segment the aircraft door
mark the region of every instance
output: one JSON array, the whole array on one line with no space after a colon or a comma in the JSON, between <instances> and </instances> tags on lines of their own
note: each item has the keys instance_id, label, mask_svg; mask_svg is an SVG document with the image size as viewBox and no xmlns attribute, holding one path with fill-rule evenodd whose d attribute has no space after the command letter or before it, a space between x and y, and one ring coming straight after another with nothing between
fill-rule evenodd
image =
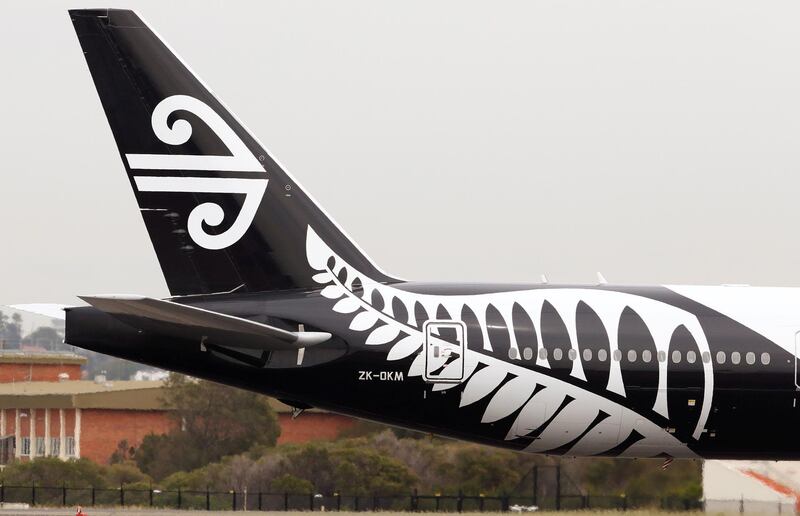
<instances>
[{"instance_id":1,"label":"aircraft door","mask_svg":"<svg viewBox=\"0 0 800 516\"><path fill-rule=\"evenodd\" d=\"M464 323L460 321L427 321L422 328L425 336L424 349L425 357L424 380L428 382L441 383L459 383L463 380L464 372L464 355L466 347L466 329Z\"/></svg>"}]
</instances>

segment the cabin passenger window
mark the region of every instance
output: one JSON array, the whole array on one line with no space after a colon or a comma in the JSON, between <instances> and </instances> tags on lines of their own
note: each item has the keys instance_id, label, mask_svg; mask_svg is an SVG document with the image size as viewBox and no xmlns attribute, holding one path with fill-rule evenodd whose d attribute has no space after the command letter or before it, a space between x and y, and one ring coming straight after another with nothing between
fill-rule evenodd
<instances>
[{"instance_id":1,"label":"cabin passenger window","mask_svg":"<svg viewBox=\"0 0 800 516\"><path fill-rule=\"evenodd\" d=\"M592 359L592 350L587 348L583 350L583 360L586 361L591 361Z\"/></svg>"},{"instance_id":2,"label":"cabin passenger window","mask_svg":"<svg viewBox=\"0 0 800 516\"><path fill-rule=\"evenodd\" d=\"M741 357L740 352L736 351L731 353L731 360L732 364L737 365L741 362Z\"/></svg>"},{"instance_id":3,"label":"cabin passenger window","mask_svg":"<svg viewBox=\"0 0 800 516\"><path fill-rule=\"evenodd\" d=\"M658 351L657 356L659 362L665 362L666 360L666 352L664 351Z\"/></svg>"},{"instance_id":4,"label":"cabin passenger window","mask_svg":"<svg viewBox=\"0 0 800 516\"><path fill-rule=\"evenodd\" d=\"M615 349L613 353L613 359L618 362L621 360L622 354L620 350L619 349Z\"/></svg>"},{"instance_id":5,"label":"cabin passenger window","mask_svg":"<svg viewBox=\"0 0 800 516\"><path fill-rule=\"evenodd\" d=\"M718 351L716 355L716 360L717 364L725 364L726 360L726 356L725 352L721 351Z\"/></svg>"},{"instance_id":6,"label":"cabin passenger window","mask_svg":"<svg viewBox=\"0 0 800 516\"><path fill-rule=\"evenodd\" d=\"M577 358L577 351L574 349L570 349L568 352L568 358L572 361L576 360Z\"/></svg>"},{"instance_id":7,"label":"cabin passenger window","mask_svg":"<svg viewBox=\"0 0 800 516\"><path fill-rule=\"evenodd\" d=\"M681 360L682 356L680 351L678 350L674 350L671 355L672 361L673 363L677 364L681 362Z\"/></svg>"},{"instance_id":8,"label":"cabin passenger window","mask_svg":"<svg viewBox=\"0 0 800 516\"><path fill-rule=\"evenodd\" d=\"M509 348L509 350L508 355L510 359L516 359L518 355L518 350L515 348Z\"/></svg>"},{"instance_id":9,"label":"cabin passenger window","mask_svg":"<svg viewBox=\"0 0 800 516\"><path fill-rule=\"evenodd\" d=\"M560 348L556 348L553 352L553 359L557 361L558 361L562 360L563 356L563 352Z\"/></svg>"},{"instance_id":10,"label":"cabin passenger window","mask_svg":"<svg viewBox=\"0 0 800 516\"><path fill-rule=\"evenodd\" d=\"M711 361L711 356L710 352L706 351L702 353L702 359L704 363L710 363Z\"/></svg>"},{"instance_id":11,"label":"cabin passenger window","mask_svg":"<svg viewBox=\"0 0 800 516\"><path fill-rule=\"evenodd\" d=\"M745 356L745 360L748 365L751 365L755 364L756 359L755 357L755 353L751 352L747 352Z\"/></svg>"},{"instance_id":12,"label":"cabin passenger window","mask_svg":"<svg viewBox=\"0 0 800 516\"><path fill-rule=\"evenodd\" d=\"M531 360L533 357L533 351L530 347L526 347L523 351L523 358L526 360Z\"/></svg>"},{"instance_id":13,"label":"cabin passenger window","mask_svg":"<svg viewBox=\"0 0 800 516\"><path fill-rule=\"evenodd\" d=\"M632 362L636 362L637 358L637 352L634 350L629 350L627 354L627 358L629 362L634 363Z\"/></svg>"},{"instance_id":14,"label":"cabin passenger window","mask_svg":"<svg viewBox=\"0 0 800 516\"><path fill-rule=\"evenodd\" d=\"M650 350L644 350L642 353L642 360L645 364L650 362L652 358L652 354Z\"/></svg>"},{"instance_id":15,"label":"cabin passenger window","mask_svg":"<svg viewBox=\"0 0 800 516\"><path fill-rule=\"evenodd\" d=\"M539 358L543 360L546 360L548 356L548 353L546 348L543 348L539 350Z\"/></svg>"},{"instance_id":16,"label":"cabin passenger window","mask_svg":"<svg viewBox=\"0 0 800 516\"><path fill-rule=\"evenodd\" d=\"M605 362L606 361L608 357L607 358L608 352L604 349L600 349L598 352L597 356L599 361L601 362Z\"/></svg>"},{"instance_id":17,"label":"cabin passenger window","mask_svg":"<svg viewBox=\"0 0 800 516\"><path fill-rule=\"evenodd\" d=\"M761 355L761 363L764 365L768 365L770 362L770 357L769 353L765 352L764 351Z\"/></svg>"},{"instance_id":18,"label":"cabin passenger window","mask_svg":"<svg viewBox=\"0 0 800 516\"><path fill-rule=\"evenodd\" d=\"M686 359L688 363L693 364L695 363L696 359L696 355L695 351L691 350L686 352Z\"/></svg>"}]
</instances>

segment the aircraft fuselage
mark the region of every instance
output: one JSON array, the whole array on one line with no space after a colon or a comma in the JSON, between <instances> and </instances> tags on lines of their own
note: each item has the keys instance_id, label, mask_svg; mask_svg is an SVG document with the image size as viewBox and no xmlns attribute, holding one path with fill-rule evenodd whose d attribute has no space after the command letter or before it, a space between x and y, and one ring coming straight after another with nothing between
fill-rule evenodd
<instances>
[{"instance_id":1,"label":"aircraft fuselage","mask_svg":"<svg viewBox=\"0 0 800 516\"><path fill-rule=\"evenodd\" d=\"M93 308L71 309L67 316L67 341L75 345L275 396L300 406L309 405L395 425L523 451L572 455L651 456L772 459L800 457L793 435L800 422L794 348L795 334L799 329L800 290L738 287L617 287L613 286L374 284L362 279L360 289L348 288L359 274L343 264L329 273L341 296L322 296L319 290L201 296L177 301L221 313L296 329L298 324L335 335L331 341L299 351L258 352L226 345L204 345L141 332ZM682 290L707 299L724 299L728 313L764 314L760 334L744 324L682 294ZM465 329L440 338L422 329L427 322L450 332L455 324ZM349 299L361 302L350 311L333 308ZM770 298L781 304L770 308Z\"/></svg>"}]
</instances>

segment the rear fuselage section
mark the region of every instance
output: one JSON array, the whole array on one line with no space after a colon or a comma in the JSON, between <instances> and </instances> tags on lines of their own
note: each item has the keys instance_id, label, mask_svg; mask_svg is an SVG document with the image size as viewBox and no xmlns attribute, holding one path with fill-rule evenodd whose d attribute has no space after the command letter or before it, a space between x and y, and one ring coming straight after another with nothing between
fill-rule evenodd
<instances>
[{"instance_id":1,"label":"rear fuselage section","mask_svg":"<svg viewBox=\"0 0 800 516\"><path fill-rule=\"evenodd\" d=\"M783 459L800 457L793 434L800 423L793 337L800 326L791 321L793 289L755 289L736 287L703 287L700 296L727 299L726 315L667 287L449 285L404 283L362 285L352 288L191 297L176 300L210 310L296 330L331 332L331 341L297 352L238 349L235 342L206 344L140 332L135 321L123 321L88 307L67 312L67 342L73 345L245 388L291 401L395 425L518 450L548 454ZM760 314L758 332L729 313ZM783 305L770 309L770 293Z\"/></svg>"}]
</instances>

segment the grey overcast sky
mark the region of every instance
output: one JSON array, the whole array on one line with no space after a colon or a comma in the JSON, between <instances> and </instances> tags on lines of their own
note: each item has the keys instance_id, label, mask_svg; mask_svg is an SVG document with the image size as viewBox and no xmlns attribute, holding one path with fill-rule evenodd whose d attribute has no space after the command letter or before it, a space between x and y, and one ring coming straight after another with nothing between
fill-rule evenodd
<instances>
[{"instance_id":1,"label":"grey overcast sky","mask_svg":"<svg viewBox=\"0 0 800 516\"><path fill-rule=\"evenodd\" d=\"M116 6L136 9L188 62L354 238L386 270L410 279L460 281L537 281L544 271L552 282L592 282L598 269L614 283L741 283L800 286L800 9L799 2L705 1L354 1L318 2L290 0L239 2L119 2ZM66 2L4 2L0 35L0 130L1 302L76 302L75 294L120 292L165 296L167 291L66 11L81 4Z\"/></svg>"}]
</instances>

